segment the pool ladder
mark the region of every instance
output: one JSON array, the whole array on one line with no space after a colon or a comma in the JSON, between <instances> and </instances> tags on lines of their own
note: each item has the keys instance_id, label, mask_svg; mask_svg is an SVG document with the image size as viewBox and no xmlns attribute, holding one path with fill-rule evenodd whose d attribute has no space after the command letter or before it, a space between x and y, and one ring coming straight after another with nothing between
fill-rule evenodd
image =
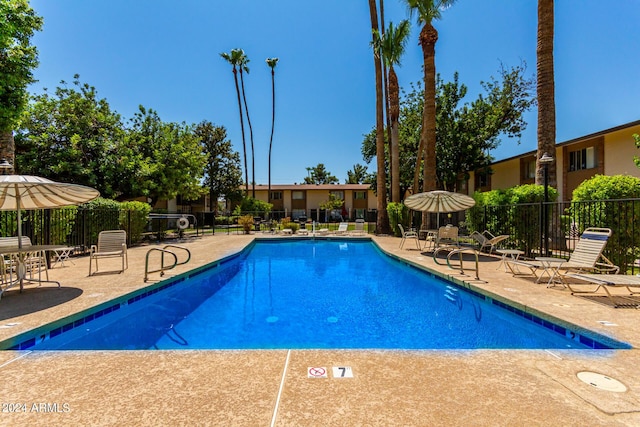
<instances>
[{"instance_id":1,"label":"pool ladder","mask_svg":"<svg viewBox=\"0 0 640 427\"><path fill-rule=\"evenodd\" d=\"M444 246L434 250L433 255L434 262L437 264L441 264L438 261L437 256L439 252L445 250L449 251L447 258L447 266L452 269L456 268L451 264L451 260L452 256L457 255L459 256L459 264L460 274L465 275L464 271L463 258L463 253L468 252L472 253L475 257L475 279L480 281L479 274L479 262L478 251L473 248L469 247L449 246Z\"/></svg>"},{"instance_id":2,"label":"pool ladder","mask_svg":"<svg viewBox=\"0 0 640 427\"><path fill-rule=\"evenodd\" d=\"M164 246L161 248L153 248L148 251L146 255L145 266L145 272L144 281L147 282L149 274L159 272L162 277L165 271L172 269L179 265L182 265L188 263L191 257L190 251L186 248L182 246L174 245L170 244ZM149 260L150 254L155 251L161 252L161 265L160 269L154 270L149 270ZM166 248L174 248L183 250L187 252L187 259L182 262L178 262L178 256L172 251ZM173 258L173 263L170 265L165 265L165 254L170 254Z\"/></svg>"}]
</instances>

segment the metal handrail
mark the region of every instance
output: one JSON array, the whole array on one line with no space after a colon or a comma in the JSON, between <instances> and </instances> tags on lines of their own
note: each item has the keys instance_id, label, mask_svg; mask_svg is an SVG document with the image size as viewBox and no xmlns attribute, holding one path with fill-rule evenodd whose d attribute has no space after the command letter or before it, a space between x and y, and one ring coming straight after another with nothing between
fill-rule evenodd
<instances>
[{"instance_id":1,"label":"metal handrail","mask_svg":"<svg viewBox=\"0 0 640 427\"><path fill-rule=\"evenodd\" d=\"M473 248L469 247L463 247L456 249L452 250L447 256L447 264L449 268L455 268L451 264L451 256L455 254L459 254L460 268L460 274L464 275L463 257L462 254L464 252L472 252L475 256L475 269L476 273L475 278L476 280L480 280L479 275L479 262L478 251Z\"/></svg>"},{"instance_id":2,"label":"metal handrail","mask_svg":"<svg viewBox=\"0 0 640 427\"><path fill-rule=\"evenodd\" d=\"M160 275L163 276L165 271L175 268L177 265L181 265L185 264L190 261L191 255L190 251L186 248L181 246L175 245L166 245L162 248L152 248L147 252L145 262L145 271L144 282L147 282L149 274L154 273L160 272ZM155 270L149 270L149 258L150 254L155 251L161 252L161 265L159 269ZM167 249L169 247L181 249L187 251L187 259L182 262L178 262L178 256L173 252ZM165 266L165 262L164 257L165 253L173 255L173 264L169 266Z\"/></svg>"}]
</instances>

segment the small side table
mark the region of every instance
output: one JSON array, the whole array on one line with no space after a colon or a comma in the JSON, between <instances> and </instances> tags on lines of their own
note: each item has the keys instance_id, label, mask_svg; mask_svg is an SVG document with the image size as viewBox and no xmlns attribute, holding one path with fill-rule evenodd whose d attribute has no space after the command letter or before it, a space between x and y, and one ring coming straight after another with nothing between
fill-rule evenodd
<instances>
[{"instance_id":1,"label":"small side table","mask_svg":"<svg viewBox=\"0 0 640 427\"><path fill-rule=\"evenodd\" d=\"M504 271L508 273L507 264L507 260L508 256L512 261L518 260L520 256L524 254L524 251L516 249L501 249L495 251L502 255L501 261L496 269L497 270L502 266L504 267Z\"/></svg>"},{"instance_id":2,"label":"small side table","mask_svg":"<svg viewBox=\"0 0 640 427\"><path fill-rule=\"evenodd\" d=\"M55 267L56 265L60 264L61 267L64 267L64 262L66 261L70 262L75 265L75 264L70 258L71 253L75 250L75 247L61 247L63 248L53 249L52 250L54 253L54 262L51 266L51 268Z\"/></svg>"},{"instance_id":3,"label":"small side table","mask_svg":"<svg viewBox=\"0 0 640 427\"><path fill-rule=\"evenodd\" d=\"M429 246L429 250L434 249L435 249L435 244L437 239L438 231L439 230L428 229L424 229L419 231L419 239L423 237L424 235L425 242L424 246L422 250L426 251L428 246Z\"/></svg>"},{"instance_id":4,"label":"small side table","mask_svg":"<svg viewBox=\"0 0 640 427\"><path fill-rule=\"evenodd\" d=\"M566 262L566 260L560 258L548 257L536 257L535 260L539 262L541 267L543 268L543 271L538 279L535 283L539 283L545 273L549 278L547 285L547 287L553 287L557 277L559 279L559 283L565 287L564 280L560 274L559 270L562 264Z\"/></svg>"}]
</instances>

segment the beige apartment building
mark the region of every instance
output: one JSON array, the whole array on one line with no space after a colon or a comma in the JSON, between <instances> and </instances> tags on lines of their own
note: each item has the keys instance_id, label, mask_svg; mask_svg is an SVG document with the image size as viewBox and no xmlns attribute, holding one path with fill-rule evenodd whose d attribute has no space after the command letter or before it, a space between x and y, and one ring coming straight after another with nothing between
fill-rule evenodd
<instances>
[{"instance_id":1,"label":"beige apartment building","mask_svg":"<svg viewBox=\"0 0 640 427\"><path fill-rule=\"evenodd\" d=\"M376 197L369 184L280 184L271 186L271 202L273 206L272 212L278 217L290 217L294 219L305 217L310 220L323 221L331 221L365 219L369 218L366 213L376 210ZM181 197L168 200L160 200L154 208L166 210L168 212L193 213L208 212L209 196L206 195L195 201L183 201ZM320 205L329 200L332 193L336 199L344 200L343 208L329 212L320 209ZM255 198L267 202L268 198L268 185L255 185ZM227 210L232 210L234 205L229 205ZM253 187L249 187L250 195Z\"/></svg>"},{"instance_id":2,"label":"beige apartment building","mask_svg":"<svg viewBox=\"0 0 640 427\"><path fill-rule=\"evenodd\" d=\"M634 156L640 157L640 149L636 148L634 141L633 134L640 134L640 120L556 144L555 153L547 153L555 159L559 197L559 200L566 201L571 200L573 191L581 183L597 174L604 175L627 175L640 177L640 169L634 164ZM534 183L535 176L536 150L502 160L491 164L492 174L472 173L467 187L469 193L509 188L518 185Z\"/></svg>"},{"instance_id":3,"label":"beige apartment building","mask_svg":"<svg viewBox=\"0 0 640 427\"><path fill-rule=\"evenodd\" d=\"M297 184L275 185L271 184L271 201L274 212L281 212L286 216L296 219L300 217L306 217L311 220L324 221L328 219L338 220L340 217L351 220L367 218L367 212L376 209L376 197L369 184ZM320 205L329 200L331 196L344 201L343 208L332 212L327 213L320 209ZM266 202L269 200L268 193L269 189L267 185L255 185L255 198ZM327 215L331 217L325 219Z\"/></svg>"}]
</instances>

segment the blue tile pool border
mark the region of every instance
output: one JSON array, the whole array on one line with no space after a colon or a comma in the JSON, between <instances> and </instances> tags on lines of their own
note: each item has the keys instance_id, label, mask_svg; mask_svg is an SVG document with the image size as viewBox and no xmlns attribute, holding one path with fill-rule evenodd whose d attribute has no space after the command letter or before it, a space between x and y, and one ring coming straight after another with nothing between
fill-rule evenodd
<instances>
[{"instance_id":1,"label":"blue tile pool border","mask_svg":"<svg viewBox=\"0 0 640 427\"><path fill-rule=\"evenodd\" d=\"M89 322L172 287L188 279L201 273L218 267L247 253L255 245L256 241L274 243L278 243L273 239L255 239L250 244L238 252L181 274L150 285L94 307L23 333L0 342L0 350L28 350L40 342L57 336ZM516 308L513 302L488 295L482 290L472 288L470 284L450 276L441 275L424 267L392 254L386 252L372 239L365 236L364 240L370 241L383 254L445 283L510 312L544 327L553 332L577 341L591 349L632 349L631 345L567 323L541 312L533 313L530 308ZM337 240L354 241L351 238L347 239L320 237L304 237L299 240Z\"/></svg>"}]
</instances>

